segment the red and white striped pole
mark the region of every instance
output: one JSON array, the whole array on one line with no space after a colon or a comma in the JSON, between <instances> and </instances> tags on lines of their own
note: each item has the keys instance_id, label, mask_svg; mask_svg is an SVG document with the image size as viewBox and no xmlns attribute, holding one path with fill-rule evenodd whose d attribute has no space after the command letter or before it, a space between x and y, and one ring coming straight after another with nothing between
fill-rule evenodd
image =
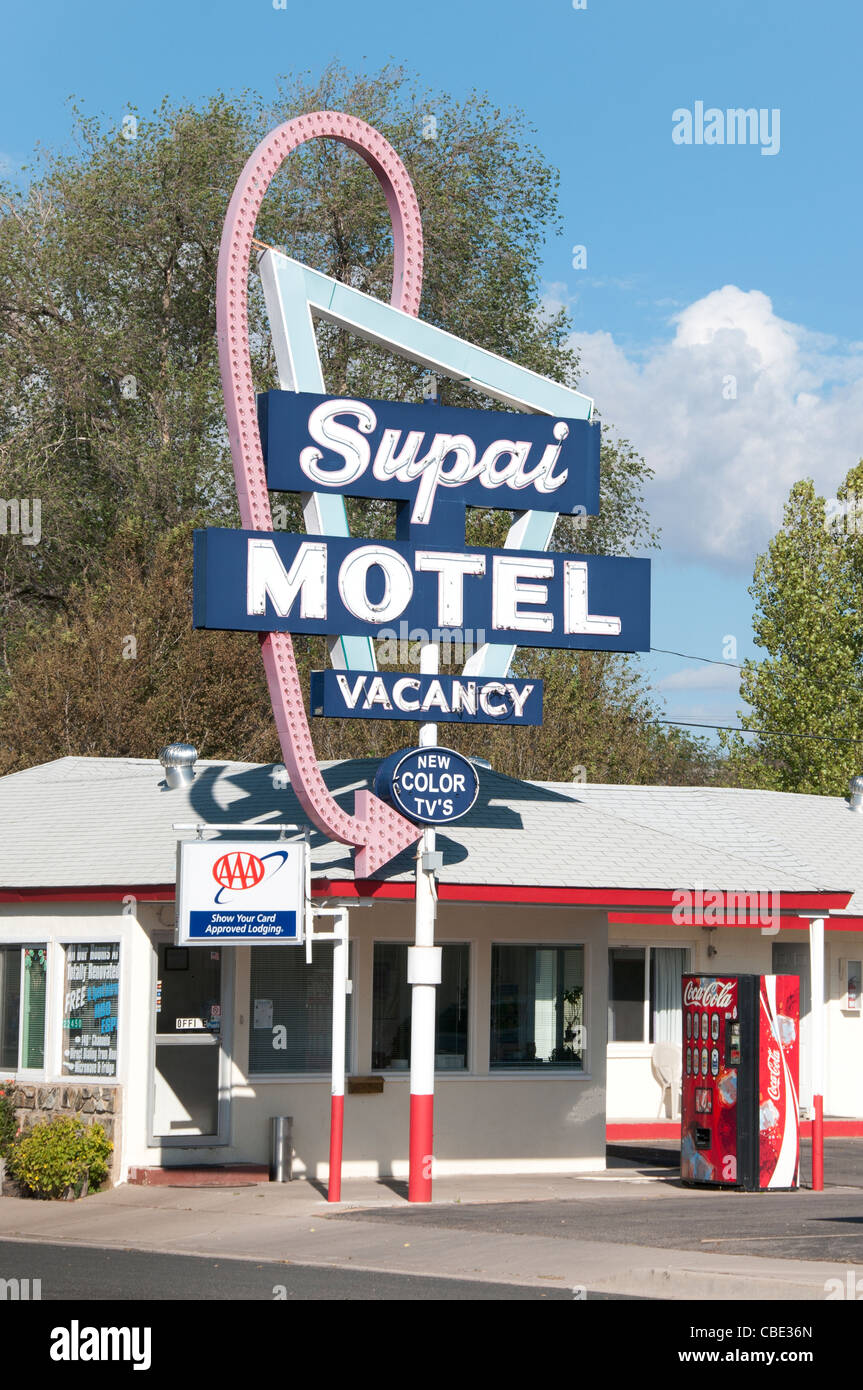
<instances>
[{"instance_id":1,"label":"red and white striped pole","mask_svg":"<svg viewBox=\"0 0 863 1390\"><path fill-rule=\"evenodd\" d=\"M408 951L408 982L411 986L411 1035L409 1181L408 1200L412 1202L430 1202L432 1194L435 1036L436 1024L436 989L440 979L441 950L434 945L434 930L437 901L434 870L424 868L424 857L435 849L435 831L426 827L419 845L416 875L415 913L415 946ZM439 649L435 643L422 645L420 656L420 673L436 674L439 668ZM424 724L420 732L420 746L434 746L437 741L437 724Z\"/></svg>"},{"instance_id":2,"label":"red and white striped pole","mask_svg":"<svg viewBox=\"0 0 863 1390\"><path fill-rule=\"evenodd\" d=\"M812 1145L812 1191L822 1191L824 1186L824 1142L823 1109L825 1035L824 982L824 919L810 919L811 1033L811 1068L813 1099Z\"/></svg>"},{"instance_id":3,"label":"red and white striped pole","mask_svg":"<svg viewBox=\"0 0 863 1390\"><path fill-rule=\"evenodd\" d=\"M338 1203L341 1199L344 1111L346 1041L346 997L348 989L348 911L343 909L335 914L334 925L332 1024L332 1057L331 1122L327 1201Z\"/></svg>"}]
</instances>

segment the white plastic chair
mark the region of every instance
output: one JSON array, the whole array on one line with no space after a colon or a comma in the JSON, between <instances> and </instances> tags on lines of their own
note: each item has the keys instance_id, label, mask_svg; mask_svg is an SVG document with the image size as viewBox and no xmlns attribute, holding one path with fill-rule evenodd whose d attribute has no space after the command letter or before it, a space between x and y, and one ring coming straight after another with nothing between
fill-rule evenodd
<instances>
[{"instance_id":1,"label":"white plastic chair","mask_svg":"<svg viewBox=\"0 0 863 1390\"><path fill-rule=\"evenodd\" d=\"M682 1046L671 1042L659 1042L653 1045L651 1060L654 1074L662 1089L658 1117L662 1117L665 1106L665 1093L670 1091L671 1109L671 1119L679 1117L679 1099L682 1076Z\"/></svg>"}]
</instances>

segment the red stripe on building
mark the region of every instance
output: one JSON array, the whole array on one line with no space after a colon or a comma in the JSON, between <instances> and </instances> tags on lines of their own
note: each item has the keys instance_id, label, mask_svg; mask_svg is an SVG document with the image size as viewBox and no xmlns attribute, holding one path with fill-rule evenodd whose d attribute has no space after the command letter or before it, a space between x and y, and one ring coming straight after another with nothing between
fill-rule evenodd
<instances>
[{"instance_id":1,"label":"red stripe on building","mask_svg":"<svg viewBox=\"0 0 863 1390\"><path fill-rule=\"evenodd\" d=\"M777 919L755 912L747 916L725 916L715 920L712 916L706 919L703 914L687 913L686 920L682 922L672 914L663 913L625 912L608 911L608 925L674 926L679 927L730 928L767 929L778 926L779 930L808 930L810 917L781 915ZM825 915L825 929L837 931L863 931L863 917L829 917Z\"/></svg>"},{"instance_id":2,"label":"red stripe on building","mask_svg":"<svg viewBox=\"0 0 863 1390\"><path fill-rule=\"evenodd\" d=\"M488 903L516 903L614 908L680 908L679 889L641 889L589 888L560 886L439 883L438 894L440 901ZM174 901L175 883L157 885L102 885L89 887L9 888L0 889L0 903L121 901L128 896L143 901ZM317 898L361 899L413 901L414 883L361 879L344 880L314 879L311 893ZM825 892L806 894L782 894L782 907L822 914L844 908L850 900L852 893ZM613 912L608 919L619 923L655 925L672 925L671 913L629 914ZM828 928L835 930L863 930L863 916L828 919Z\"/></svg>"}]
</instances>

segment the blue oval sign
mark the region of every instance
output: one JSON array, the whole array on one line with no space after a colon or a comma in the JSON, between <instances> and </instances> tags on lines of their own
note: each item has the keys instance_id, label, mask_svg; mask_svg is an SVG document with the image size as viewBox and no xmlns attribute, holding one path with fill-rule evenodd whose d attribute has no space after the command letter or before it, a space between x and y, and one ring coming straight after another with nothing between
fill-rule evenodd
<instances>
[{"instance_id":1,"label":"blue oval sign","mask_svg":"<svg viewBox=\"0 0 863 1390\"><path fill-rule=\"evenodd\" d=\"M467 814L475 803L479 789L479 778L475 767L467 758L448 748L433 746L412 748L390 756L380 766L376 774L373 788L375 795L394 806L409 819L417 823L435 825L458 820Z\"/></svg>"}]
</instances>

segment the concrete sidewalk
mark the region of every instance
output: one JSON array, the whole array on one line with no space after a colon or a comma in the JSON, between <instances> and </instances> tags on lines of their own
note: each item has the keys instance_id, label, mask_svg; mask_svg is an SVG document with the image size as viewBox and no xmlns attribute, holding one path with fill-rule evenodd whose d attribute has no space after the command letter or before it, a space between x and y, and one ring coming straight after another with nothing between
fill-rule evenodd
<instances>
[{"instance_id":1,"label":"concrete sidewalk","mask_svg":"<svg viewBox=\"0 0 863 1390\"><path fill-rule=\"evenodd\" d=\"M535 1204L537 1220L563 1202L570 1217L581 1203L587 1219L590 1207L612 1198L618 1216L654 1217L666 1241L672 1238L662 1208L673 1199L674 1221L700 1230L708 1216L704 1192L684 1188L659 1170L625 1169L568 1177L438 1178L431 1207L408 1206L400 1184L368 1180L346 1180L340 1205L328 1204L320 1188L309 1182L216 1189L121 1187L69 1204L6 1197L0 1198L0 1239L28 1240L383 1271L553 1287L675 1299L824 1300L826 1280L852 1273L863 1282L863 1265L756 1255L724 1255L709 1248L681 1249L600 1239L563 1238L522 1229L515 1233L480 1229L481 1222L452 1223L461 1207L482 1218L482 1205ZM832 1189L845 1211L860 1202L860 1189ZM799 1201L827 1215L821 1194L799 1194ZM755 1202L770 1202L771 1196L755 1195Z\"/></svg>"}]
</instances>

